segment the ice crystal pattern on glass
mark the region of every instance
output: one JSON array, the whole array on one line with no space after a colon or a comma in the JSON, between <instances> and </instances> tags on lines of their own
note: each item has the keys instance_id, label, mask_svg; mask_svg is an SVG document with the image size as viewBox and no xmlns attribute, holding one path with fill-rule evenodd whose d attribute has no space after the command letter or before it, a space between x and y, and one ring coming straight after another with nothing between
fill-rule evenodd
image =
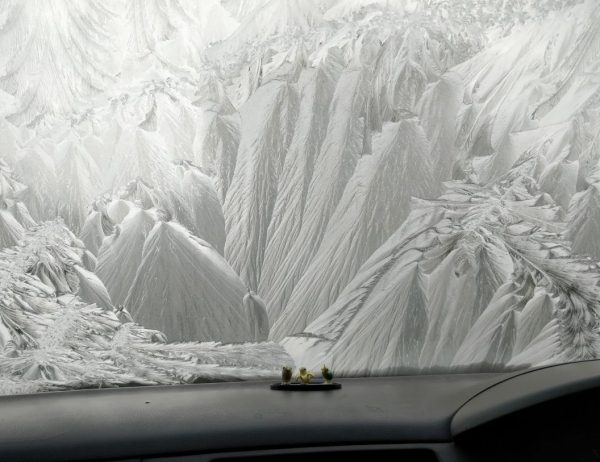
<instances>
[{"instance_id":1,"label":"ice crystal pattern on glass","mask_svg":"<svg viewBox=\"0 0 600 462\"><path fill-rule=\"evenodd\" d=\"M0 4L0 389L3 394L80 387L276 378L284 364L318 369L326 363L338 376L515 368L599 357L600 299L600 8L594 0L197 0L101 0L72 1L2 0Z\"/></svg>"}]
</instances>

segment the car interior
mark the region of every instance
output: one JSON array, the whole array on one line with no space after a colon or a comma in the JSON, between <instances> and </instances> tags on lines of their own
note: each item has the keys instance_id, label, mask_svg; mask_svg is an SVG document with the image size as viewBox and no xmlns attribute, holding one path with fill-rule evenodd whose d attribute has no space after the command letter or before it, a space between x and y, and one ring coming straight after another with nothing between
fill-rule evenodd
<instances>
[{"instance_id":1,"label":"car interior","mask_svg":"<svg viewBox=\"0 0 600 462\"><path fill-rule=\"evenodd\" d=\"M518 460L527 461L598 460L600 429L596 420L600 382L600 361L584 361L518 372L404 376L338 379L342 386L340 390L292 391L271 390L268 381L70 391L0 398L0 444L3 460L36 461L152 461L156 462L310 460L334 461L357 457L368 460L429 462Z\"/></svg>"},{"instance_id":2,"label":"car interior","mask_svg":"<svg viewBox=\"0 0 600 462\"><path fill-rule=\"evenodd\" d=\"M463 462L600 462L600 0L0 0L0 462L326 462L346 461Z\"/></svg>"}]
</instances>

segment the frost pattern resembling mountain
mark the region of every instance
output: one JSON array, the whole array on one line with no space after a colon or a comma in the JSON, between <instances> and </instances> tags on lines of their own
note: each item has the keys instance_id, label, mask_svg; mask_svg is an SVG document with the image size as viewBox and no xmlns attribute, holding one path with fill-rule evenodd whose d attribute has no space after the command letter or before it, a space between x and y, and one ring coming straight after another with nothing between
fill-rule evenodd
<instances>
[{"instance_id":1,"label":"frost pattern resembling mountain","mask_svg":"<svg viewBox=\"0 0 600 462\"><path fill-rule=\"evenodd\" d=\"M164 334L133 323L126 309L112 307L108 293L100 280L82 267L83 246L60 221L33 226L21 234L19 245L0 250L0 288L2 292L0 318L0 392L5 393L19 393L103 385L161 384L202 381L215 381L274 376L282 363L291 361L281 347L273 343L225 345L212 342L166 343Z\"/></svg>"},{"instance_id":2,"label":"frost pattern resembling mountain","mask_svg":"<svg viewBox=\"0 0 600 462\"><path fill-rule=\"evenodd\" d=\"M415 211L398 231L365 264L335 303L300 334L286 338L284 346L314 366L324 361L355 374L369 374L372 370L392 372L415 369L440 369L450 364L457 368L494 367L507 364L517 366L552 358L593 357L597 354L596 317L598 308L597 271L584 261L570 257L570 249L551 228L540 226L542 217L551 218L557 207L538 203L535 199L516 201L509 197L474 185L457 186L433 203L415 203ZM370 351L360 356L359 351Z\"/></svg>"},{"instance_id":3,"label":"frost pattern resembling mountain","mask_svg":"<svg viewBox=\"0 0 600 462\"><path fill-rule=\"evenodd\" d=\"M133 317L144 325L154 328L161 328L170 339L180 341L205 340L215 340L231 342L255 340L252 334L255 321L246 316L241 304L246 291L242 281L215 249L206 242L194 237L184 228L178 224L158 221L147 235L143 248L140 263L124 304L131 312Z\"/></svg>"},{"instance_id":4,"label":"frost pattern resembling mountain","mask_svg":"<svg viewBox=\"0 0 600 462\"><path fill-rule=\"evenodd\" d=\"M599 191L600 9L593 0L446 1L394 0L173 0L41 3L30 0L5 1L0 27L0 244L2 255L0 287L0 373L6 389L84 386L94 383L163 383L271 375L284 363L316 367L326 362L339 374L373 374L431 370L490 370L598 357L599 353L600 201ZM36 289L25 298L22 283Z\"/></svg>"},{"instance_id":5,"label":"frost pattern resembling mountain","mask_svg":"<svg viewBox=\"0 0 600 462\"><path fill-rule=\"evenodd\" d=\"M597 357L598 266L570 255L588 255L594 259L593 233L595 207L594 152L598 118L593 108L598 101L599 81L589 77L598 64L599 10L591 4L566 12L569 22L556 34L563 17L550 18L541 25L533 24L455 68L466 87L458 127L452 140L452 128L431 129L436 115L428 100L438 84L429 87L420 102L420 115L432 142L444 136L450 151L438 159L454 171L453 176L466 178L465 184L446 185L450 192L430 204L414 202L413 216L368 260L327 311L302 330L282 342L298 361L313 366L325 362L351 374L426 369L512 366ZM451 164L454 139L458 149L458 162ZM565 227L564 219L567 208L571 207L569 228ZM560 238L563 234L573 240L573 249ZM546 66L531 67L541 59ZM305 314L316 306L313 300ZM572 199L575 191L587 188Z\"/></svg>"},{"instance_id":6,"label":"frost pattern resembling mountain","mask_svg":"<svg viewBox=\"0 0 600 462\"><path fill-rule=\"evenodd\" d=\"M428 197L435 194L436 187L432 172L433 168L430 156L430 146L425 135L416 118L385 125L381 134L373 140L373 155L363 156L357 165L329 222L318 250L303 276L295 287L284 311L273 326L273 336L300 331L333 303L347 283L352 279L362 264L398 227L408 215L410 196Z\"/></svg>"}]
</instances>

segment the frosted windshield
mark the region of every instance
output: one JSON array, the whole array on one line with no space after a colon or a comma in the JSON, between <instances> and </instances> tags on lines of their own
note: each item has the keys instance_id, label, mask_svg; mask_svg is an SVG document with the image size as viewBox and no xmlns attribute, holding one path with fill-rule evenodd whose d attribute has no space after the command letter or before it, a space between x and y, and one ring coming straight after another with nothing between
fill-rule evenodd
<instances>
[{"instance_id":1,"label":"frosted windshield","mask_svg":"<svg viewBox=\"0 0 600 462\"><path fill-rule=\"evenodd\" d=\"M600 81L599 77L600 7L594 0L147 0L4 1L0 11L0 394L73 388L277 378L284 366L319 371L324 364L337 376L502 370L593 358L600 352L600 169Z\"/></svg>"}]
</instances>

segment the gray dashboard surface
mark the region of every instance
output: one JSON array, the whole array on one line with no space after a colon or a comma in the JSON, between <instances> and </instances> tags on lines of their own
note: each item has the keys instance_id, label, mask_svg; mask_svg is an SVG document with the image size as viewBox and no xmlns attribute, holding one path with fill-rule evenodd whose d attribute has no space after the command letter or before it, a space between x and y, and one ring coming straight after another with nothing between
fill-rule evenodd
<instances>
[{"instance_id":1,"label":"gray dashboard surface","mask_svg":"<svg viewBox=\"0 0 600 462\"><path fill-rule=\"evenodd\" d=\"M457 411L451 422L451 433L455 436L509 414L553 399L583 391L600 388L600 360L591 360L550 366L531 370L500 381L492 387L481 392L474 396Z\"/></svg>"},{"instance_id":2,"label":"gray dashboard surface","mask_svg":"<svg viewBox=\"0 0 600 462\"><path fill-rule=\"evenodd\" d=\"M344 385L341 390L296 393L270 390L268 382L250 382L71 391L0 398L0 460L92 460L245 449L336 444L419 442L442 442L451 440L450 422L457 409L470 398L495 383L516 374L491 374L432 375L338 380Z\"/></svg>"}]
</instances>

